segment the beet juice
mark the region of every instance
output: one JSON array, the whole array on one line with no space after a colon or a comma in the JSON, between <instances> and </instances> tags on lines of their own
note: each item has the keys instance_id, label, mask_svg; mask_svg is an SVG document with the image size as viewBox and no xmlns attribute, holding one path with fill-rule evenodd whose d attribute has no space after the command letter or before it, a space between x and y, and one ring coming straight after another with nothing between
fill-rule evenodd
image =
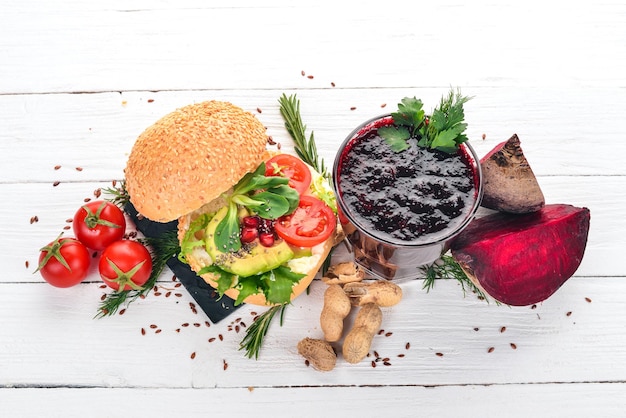
<instances>
[{"instance_id":1,"label":"beet juice","mask_svg":"<svg viewBox=\"0 0 626 418\"><path fill-rule=\"evenodd\" d=\"M335 189L339 205L341 222L355 257L355 261L370 272L387 279L416 278L420 272L419 267L434 262L446 249L446 243L469 223L479 206L481 194L481 179L478 159L470 146L464 142L454 154L417 146L418 138L408 139L409 148L401 152L394 152L378 133L378 128L393 124L392 116L383 116L367 122L352 133L346 140L336 156L333 173Z\"/></svg>"}]
</instances>

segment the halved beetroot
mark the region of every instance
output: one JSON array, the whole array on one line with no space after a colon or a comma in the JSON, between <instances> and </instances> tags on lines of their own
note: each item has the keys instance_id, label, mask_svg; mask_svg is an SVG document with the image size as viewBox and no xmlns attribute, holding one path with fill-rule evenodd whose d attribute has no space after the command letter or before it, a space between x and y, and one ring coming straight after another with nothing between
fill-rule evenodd
<instances>
[{"instance_id":1,"label":"halved beetroot","mask_svg":"<svg viewBox=\"0 0 626 418\"><path fill-rule=\"evenodd\" d=\"M524 306L540 302L548 298L566 281L575 273L581 263L586 246L590 221L590 209L564 204L550 204L535 212L521 215L509 214L500 212L473 220L468 226L451 244L451 254L475 284L496 300L509 305Z\"/></svg>"}]
</instances>

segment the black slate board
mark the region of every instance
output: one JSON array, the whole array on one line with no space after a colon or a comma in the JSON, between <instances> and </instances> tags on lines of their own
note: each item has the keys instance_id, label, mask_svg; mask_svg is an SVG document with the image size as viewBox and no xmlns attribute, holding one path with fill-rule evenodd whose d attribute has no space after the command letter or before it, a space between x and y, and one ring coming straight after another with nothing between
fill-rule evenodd
<instances>
[{"instance_id":1,"label":"black slate board","mask_svg":"<svg viewBox=\"0 0 626 418\"><path fill-rule=\"evenodd\" d=\"M227 317L242 305L235 306L233 300L226 296L220 298L218 293L201 278L186 264L182 262L176 257L172 257L166 264L191 295L199 306L213 323L217 323ZM142 217L138 217L138 213L132 204L128 202L125 209L135 224L138 231L147 237L157 237L168 231L177 230L178 222L174 221L167 223L162 223L154 222Z\"/></svg>"}]
</instances>

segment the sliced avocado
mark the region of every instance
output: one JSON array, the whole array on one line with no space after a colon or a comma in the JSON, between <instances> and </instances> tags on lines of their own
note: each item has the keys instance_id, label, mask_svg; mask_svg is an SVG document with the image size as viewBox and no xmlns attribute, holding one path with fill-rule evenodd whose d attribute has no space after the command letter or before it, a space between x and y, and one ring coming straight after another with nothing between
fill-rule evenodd
<instances>
[{"instance_id":1,"label":"sliced avocado","mask_svg":"<svg viewBox=\"0 0 626 418\"><path fill-rule=\"evenodd\" d=\"M294 254L289 245L284 240L279 240L271 247L265 247L256 242L243 246L238 252L223 252L219 250L215 244L214 236L217 226L226 215L228 209L225 207L220 209L209 223L206 229L206 249L216 265L226 271L242 277L245 277L266 272L275 268L293 258Z\"/></svg>"}]
</instances>

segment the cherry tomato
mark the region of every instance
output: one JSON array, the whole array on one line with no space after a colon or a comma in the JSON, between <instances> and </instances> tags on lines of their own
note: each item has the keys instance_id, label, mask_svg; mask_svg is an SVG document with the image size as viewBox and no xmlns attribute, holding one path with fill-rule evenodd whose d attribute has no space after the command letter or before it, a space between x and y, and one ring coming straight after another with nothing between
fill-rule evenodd
<instances>
[{"instance_id":1,"label":"cherry tomato","mask_svg":"<svg viewBox=\"0 0 626 418\"><path fill-rule=\"evenodd\" d=\"M275 230L277 234L289 244L301 247L311 247L320 243L328 239L333 232L336 226L336 219L333 211L321 200L309 195L301 196L299 205L293 213L279 218L275 224Z\"/></svg>"},{"instance_id":2,"label":"cherry tomato","mask_svg":"<svg viewBox=\"0 0 626 418\"><path fill-rule=\"evenodd\" d=\"M99 251L104 249L114 242L123 238L126 228L126 223L124 215L120 208L111 202L103 201L92 201L81 207L75 214L73 220L73 229L76 236L79 240L89 248Z\"/></svg>"},{"instance_id":3,"label":"cherry tomato","mask_svg":"<svg viewBox=\"0 0 626 418\"><path fill-rule=\"evenodd\" d=\"M87 247L77 240L72 238L63 238L59 237L40 250L39 263L37 270L47 282L56 287L65 288L76 285L84 280L88 273L91 261L91 257Z\"/></svg>"},{"instance_id":4,"label":"cherry tomato","mask_svg":"<svg viewBox=\"0 0 626 418\"><path fill-rule=\"evenodd\" d=\"M120 240L114 242L103 251L99 264L99 273L104 282L110 287L116 290L140 290L150 277L152 269L152 261L150 253L146 247L137 241L129 240Z\"/></svg>"},{"instance_id":5,"label":"cherry tomato","mask_svg":"<svg viewBox=\"0 0 626 418\"><path fill-rule=\"evenodd\" d=\"M307 165L297 157L287 154L279 154L266 161L266 176L279 176L289 178L289 186L297 190L300 195L307 191L311 183L312 175Z\"/></svg>"}]
</instances>

